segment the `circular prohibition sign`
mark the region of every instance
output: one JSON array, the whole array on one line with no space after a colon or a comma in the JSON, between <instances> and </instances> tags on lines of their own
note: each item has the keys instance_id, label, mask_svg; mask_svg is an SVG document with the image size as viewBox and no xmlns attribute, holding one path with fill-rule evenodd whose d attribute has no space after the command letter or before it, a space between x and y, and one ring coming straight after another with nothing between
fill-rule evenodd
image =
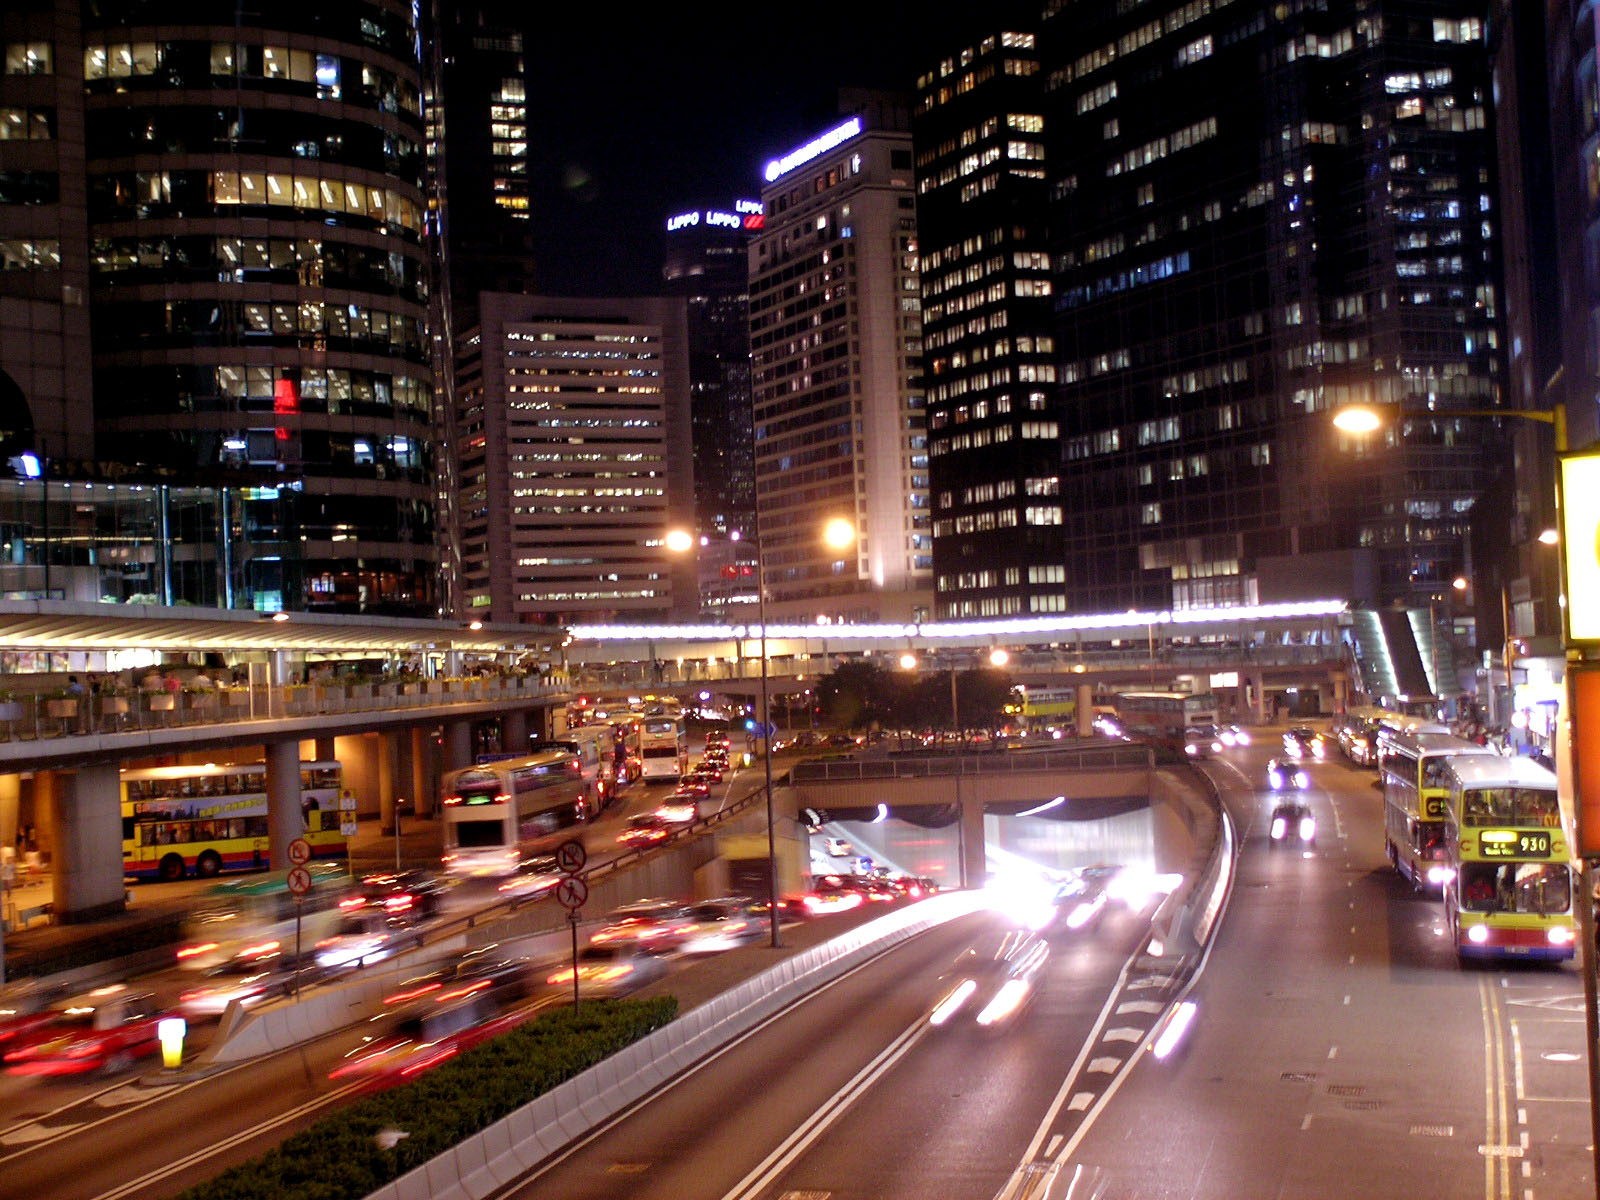
<instances>
[{"instance_id":1,"label":"circular prohibition sign","mask_svg":"<svg viewBox=\"0 0 1600 1200\"><path fill-rule=\"evenodd\" d=\"M572 877L563 880L558 884L554 892L556 900L565 907L572 910L582 907L588 898L588 885L582 878Z\"/></svg>"}]
</instances>

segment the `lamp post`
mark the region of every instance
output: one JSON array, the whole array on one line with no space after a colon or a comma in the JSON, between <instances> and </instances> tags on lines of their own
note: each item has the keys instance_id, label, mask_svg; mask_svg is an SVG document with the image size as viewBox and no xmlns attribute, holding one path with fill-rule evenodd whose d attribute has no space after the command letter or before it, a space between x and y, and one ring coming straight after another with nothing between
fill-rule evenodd
<instances>
[{"instance_id":1,"label":"lamp post","mask_svg":"<svg viewBox=\"0 0 1600 1200\"><path fill-rule=\"evenodd\" d=\"M759 624L760 684L758 718L763 760L765 808L767 825L770 944L774 950L780 946L779 921L779 889L774 798L772 780L772 727L770 719L770 687L767 639L765 560L761 536L759 507L753 515L751 543L755 558L757 594L757 619ZM842 549L854 543L856 536L855 522L837 516L825 523L822 534L823 540L830 548ZM695 544L695 538L686 531L675 529L666 533L665 544L668 550L680 554L689 551ZM740 540L735 532L732 539Z\"/></svg>"}]
</instances>

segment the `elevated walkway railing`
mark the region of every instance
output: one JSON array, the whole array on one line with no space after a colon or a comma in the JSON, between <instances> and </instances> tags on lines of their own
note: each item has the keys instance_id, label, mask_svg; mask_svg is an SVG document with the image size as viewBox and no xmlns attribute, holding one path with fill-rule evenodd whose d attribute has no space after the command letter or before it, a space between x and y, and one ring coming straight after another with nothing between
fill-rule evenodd
<instances>
[{"instance_id":1,"label":"elevated walkway railing","mask_svg":"<svg viewBox=\"0 0 1600 1200\"><path fill-rule=\"evenodd\" d=\"M790 771L790 780L795 784L861 781L871 779L899 779L996 774L1098 770L1121 768L1147 769L1150 765L1150 751L1142 744L1117 743L1067 749L1000 751L959 754L877 758L825 759L796 764Z\"/></svg>"},{"instance_id":2,"label":"elevated walkway railing","mask_svg":"<svg viewBox=\"0 0 1600 1200\"><path fill-rule=\"evenodd\" d=\"M262 719L392 712L457 704L469 705L559 698L567 694L568 686L530 675L439 679L409 683L336 683L281 686L231 686L174 692L127 690L78 695L30 694L0 699L0 741L37 740L83 735L154 731L190 726L226 725Z\"/></svg>"}]
</instances>

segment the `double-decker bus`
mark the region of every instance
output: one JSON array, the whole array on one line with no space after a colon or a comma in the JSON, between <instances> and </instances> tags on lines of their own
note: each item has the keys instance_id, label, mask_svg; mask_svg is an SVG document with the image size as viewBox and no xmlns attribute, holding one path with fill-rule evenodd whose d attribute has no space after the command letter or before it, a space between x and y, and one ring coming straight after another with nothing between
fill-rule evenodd
<instances>
[{"instance_id":1,"label":"double-decker bus","mask_svg":"<svg viewBox=\"0 0 1600 1200\"><path fill-rule=\"evenodd\" d=\"M530 737L528 752L533 753L554 749L568 751L579 759L584 778L596 800L594 812L584 814L587 820L611 803L617 789L616 774L615 733L610 725L601 723L572 728L554 738Z\"/></svg>"},{"instance_id":2,"label":"double-decker bus","mask_svg":"<svg viewBox=\"0 0 1600 1200\"><path fill-rule=\"evenodd\" d=\"M224 871L264 869L270 864L266 766L260 762L124 769L121 773L121 803L124 874L137 879L179 880L187 876L212 877ZM341 765L336 761L313 761L300 763L301 806L304 819L304 836L316 858L344 859L348 844L340 828Z\"/></svg>"},{"instance_id":3,"label":"double-decker bus","mask_svg":"<svg viewBox=\"0 0 1600 1200\"><path fill-rule=\"evenodd\" d=\"M643 780L670 780L674 782L688 771L687 735L686 722L682 716L666 712L642 715L640 742L641 748L642 776Z\"/></svg>"},{"instance_id":4,"label":"double-decker bus","mask_svg":"<svg viewBox=\"0 0 1600 1200\"><path fill-rule=\"evenodd\" d=\"M1493 751L1442 732L1394 732L1385 730L1378 736L1378 769L1384 794L1386 855L1395 869L1416 887L1442 887L1449 877L1444 825L1449 796L1444 769L1449 757L1459 755L1493 755Z\"/></svg>"},{"instance_id":5,"label":"double-decker bus","mask_svg":"<svg viewBox=\"0 0 1600 1200\"><path fill-rule=\"evenodd\" d=\"M1214 697L1209 693L1136 691L1116 693L1115 702L1115 721L1126 737L1147 741L1158 751L1181 758L1195 756L1187 748L1192 744L1186 737L1186 730L1214 726L1217 721L1217 710ZM1203 744L1211 744L1208 736Z\"/></svg>"},{"instance_id":6,"label":"double-decker bus","mask_svg":"<svg viewBox=\"0 0 1600 1200\"><path fill-rule=\"evenodd\" d=\"M443 866L451 874L493 876L512 874L523 859L551 852L597 810L597 799L577 757L567 749L551 748L517 758L485 763L448 772L442 781Z\"/></svg>"},{"instance_id":7,"label":"double-decker bus","mask_svg":"<svg viewBox=\"0 0 1600 1200\"><path fill-rule=\"evenodd\" d=\"M1445 824L1445 839L1453 875L1443 890L1447 919L1459 958L1530 958L1560 961L1574 957L1576 936L1574 874L1559 805L1556 775L1529 759L1480 754L1449 758L1442 767L1449 793Z\"/></svg>"}]
</instances>

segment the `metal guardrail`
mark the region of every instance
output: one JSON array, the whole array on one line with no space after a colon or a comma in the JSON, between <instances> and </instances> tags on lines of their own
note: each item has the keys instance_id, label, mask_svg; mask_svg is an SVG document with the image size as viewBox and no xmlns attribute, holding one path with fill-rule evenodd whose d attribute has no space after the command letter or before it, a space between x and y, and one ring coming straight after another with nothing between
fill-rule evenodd
<instances>
[{"instance_id":1,"label":"metal guardrail","mask_svg":"<svg viewBox=\"0 0 1600 1200\"><path fill-rule=\"evenodd\" d=\"M567 685L552 685L533 677L491 677L437 680L410 684L345 684L233 687L175 693L148 692L71 696L24 695L0 702L0 741L32 741L68 736L138 732L207 725L227 725L262 719L395 711L446 705L547 699L567 695Z\"/></svg>"},{"instance_id":2,"label":"metal guardrail","mask_svg":"<svg viewBox=\"0 0 1600 1200\"><path fill-rule=\"evenodd\" d=\"M848 758L801 763L792 768L790 777L794 783L846 782L879 779L898 779L1031 772L1129 768L1150 769L1152 752L1143 744L1116 744L1067 750L1001 751L956 755L878 759Z\"/></svg>"}]
</instances>

